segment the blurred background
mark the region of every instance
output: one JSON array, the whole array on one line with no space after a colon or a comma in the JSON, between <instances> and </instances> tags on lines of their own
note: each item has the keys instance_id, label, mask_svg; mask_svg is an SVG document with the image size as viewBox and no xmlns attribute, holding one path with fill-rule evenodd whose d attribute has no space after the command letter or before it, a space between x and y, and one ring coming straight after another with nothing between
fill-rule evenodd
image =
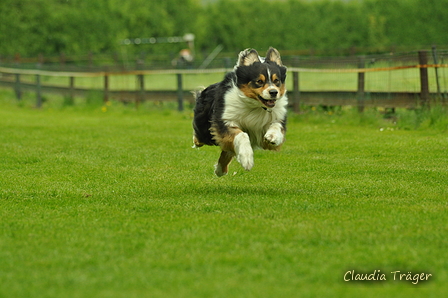
<instances>
[{"instance_id":1,"label":"blurred background","mask_svg":"<svg viewBox=\"0 0 448 298\"><path fill-rule=\"evenodd\" d=\"M262 55L269 46L277 47L285 58L300 56L347 56L402 52L408 52L437 45L439 50L448 47L448 23L445 18L448 0L248 0L167 0L161 1L141 0L1 0L0 11L0 65L22 64L36 64L50 66L54 63L70 66L137 68L155 69L160 68L200 68L233 66L236 55L240 50L250 47L258 49Z\"/></svg>"},{"instance_id":2,"label":"blurred background","mask_svg":"<svg viewBox=\"0 0 448 298\"><path fill-rule=\"evenodd\" d=\"M77 96L87 96L95 91L104 102L114 99L125 102L162 101L178 100L181 111L184 98L194 105L191 90L220 81L225 72L233 68L239 52L246 48L256 48L262 56L271 45L281 52L283 62L289 69L286 84L296 111L300 105L325 106L357 106L362 111L364 106L396 108L401 107L413 108L433 101L446 103L448 99L448 23L445 18L448 0L163 0L0 0L0 86L13 89L20 100L23 92L36 92L36 107L48 101L41 93L64 95L62 102L74 103Z\"/></svg>"}]
</instances>

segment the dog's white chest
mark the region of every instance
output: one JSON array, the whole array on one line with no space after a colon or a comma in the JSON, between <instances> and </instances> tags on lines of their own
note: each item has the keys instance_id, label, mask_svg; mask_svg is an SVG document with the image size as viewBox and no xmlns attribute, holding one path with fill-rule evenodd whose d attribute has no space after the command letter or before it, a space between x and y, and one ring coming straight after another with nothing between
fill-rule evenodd
<instances>
[{"instance_id":1,"label":"dog's white chest","mask_svg":"<svg viewBox=\"0 0 448 298\"><path fill-rule=\"evenodd\" d=\"M222 119L227 126L232 127L239 127L240 129L248 134L253 148L261 148L265 133L266 133L272 123L281 121L286 113L287 100L286 96L278 100L276 106L270 110L263 109L258 102L243 95L237 88L233 88L224 96L225 104Z\"/></svg>"}]
</instances>

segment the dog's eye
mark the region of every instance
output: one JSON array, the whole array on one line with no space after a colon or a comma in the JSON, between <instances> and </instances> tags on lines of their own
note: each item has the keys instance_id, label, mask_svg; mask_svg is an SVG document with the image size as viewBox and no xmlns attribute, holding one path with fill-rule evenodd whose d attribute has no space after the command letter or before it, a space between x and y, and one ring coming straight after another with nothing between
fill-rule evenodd
<instances>
[{"instance_id":1,"label":"dog's eye","mask_svg":"<svg viewBox=\"0 0 448 298\"><path fill-rule=\"evenodd\" d=\"M280 80L278 79L274 79L273 83L276 85L278 85L280 82Z\"/></svg>"},{"instance_id":2,"label":"dog's eye","mask_svg":"<svg viewBox=\"0 0 448 298\"><path fill-rule=\"evenodd\" d=\"M264 81L260 79L261 80L257 80L256 83L259 85L264 85Z\"/></svg>"}]
</instances>

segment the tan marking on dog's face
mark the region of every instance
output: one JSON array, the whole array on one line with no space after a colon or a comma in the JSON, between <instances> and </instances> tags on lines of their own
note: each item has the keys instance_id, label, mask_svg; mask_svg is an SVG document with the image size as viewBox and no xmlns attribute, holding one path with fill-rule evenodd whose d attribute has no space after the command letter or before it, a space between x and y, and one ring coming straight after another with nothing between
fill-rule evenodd
<instances>
[{"instance_id":1,"label":"tan marking on dog's face","mask_svg":"<svg viewBox=\"0 0 448 298\"><path fill-rule=\"evenodd\" d=\"M277 74L274 73L271 78L274 85L278 88L279 94L279 98L283 97L286 91L286 88L284 83L283 85L280 79Z\"/></svg>"},{"instance_id":2,"label":"tan marking on dog's face","mask_svg":"<svg viewBox=\"0 0 448 298\"><path fill-rule=\"evenodd\" d=\"M281 86L281 82L280 79L276 73L274 73L271 77L272 82L275 86L279 87Z\"/></svg>"},{"instance_id":3,"label":"tan marking on dog's face","mask_svg":"<svg viewBox=\"0 0 448 298\"><path fill-rule=\"evenodd\" d=\"M256 79L248 83L241 86L240 89L247 97L252 98L256 100L259 100L258 96L262 96L261 95L264 89L266 82L266 77L262 74L260 74Z\"/></svg>"}]
</instances>

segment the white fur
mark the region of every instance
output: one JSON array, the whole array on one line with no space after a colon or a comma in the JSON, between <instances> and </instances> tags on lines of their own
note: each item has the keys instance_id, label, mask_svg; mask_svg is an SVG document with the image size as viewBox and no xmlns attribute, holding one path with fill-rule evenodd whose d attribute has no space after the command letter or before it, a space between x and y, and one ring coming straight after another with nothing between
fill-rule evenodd
<instances>
[{"instance_id":1,"label":"white fur","mask_svg":"<svg viewBox=\"0 0 448 298\"><path fill-rule=\"evenodd\" d=\"M193 143L192 147L193 149L198 148L200 147L196 146L195 141L195 136L193 131Z\"/></svg>"},{"instance_id":2,"label":"white fur","mask_svg":"<svg viewBox=\"0 0 448 298\"><path fill-rule=\"evenodd\" d=\"M253 150L251 146L249 137L246 133L242 132L238 134L237 134L234 139L234 148L237 160L245 170L251 170L254 164L253 154Z\"/></svg>"},{"instance_id":3,"label":"white fur","mask_svg":"<svg viewBox=\"0 0 448 298\"><path fill-rule=\"evenodd\" d=\"M282 132L282 125L279 123L272 123L270 127L264 136L265 140L272 144L276 146L278 146L284 142L284 135Z\"/></svg>"},{"instance_id":4,"label":"white fur","mask_svg":"<svg viewBox=\"0 0 448 298\"><path fill-rule=\"evenodd\" d=\"M265 138L279 146L283 141L283 134L281 139L277 132L281 127L280 123L285 117L287 111L286 109L287 103L288 105L286 94L277 100L275 105L272 109L265 110L260 102L254 99L246 97L242 91L235 86L234 86L224 95L225 103L225 109L222 117L225 123L230 127L239 127L240 129L248 134L252 148L255 149L262 148L262 144ZM269 130L269 139L265 136Z\"/></svg>"},{"instance_id":5,"label":"white fur","mask_svg":"<svg viewBox=\"0 0 448 298\"><path fill-rule=\"evenodd\" d=\"M240 66L244 65L248 65L247 66L252 64L255 62L263 62L266 60L265 59L259 56L256 50L247 49L245 50L240 52L238 58L237 62L234 68L235 69Z\"/></svg>"}]
</instances>

